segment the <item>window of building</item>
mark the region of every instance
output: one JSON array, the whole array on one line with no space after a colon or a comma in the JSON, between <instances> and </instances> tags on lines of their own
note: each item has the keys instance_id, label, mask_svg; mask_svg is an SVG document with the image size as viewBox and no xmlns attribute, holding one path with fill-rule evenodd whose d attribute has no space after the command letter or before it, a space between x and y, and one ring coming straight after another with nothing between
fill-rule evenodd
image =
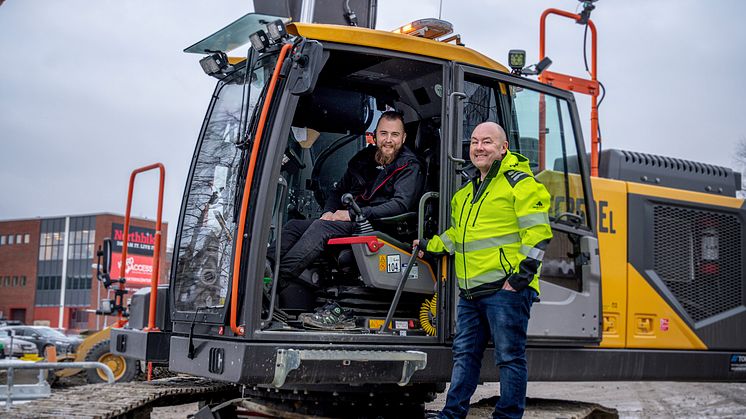
<instances>
[{"instance_id":1,"label":"window of building","mask_svg":"<svg viewBox=\"0 0 746 419\"><path fill-rule=\"evenodd\" d=\"M5 276L4 280L4 284L6 287L10 286L10 278L9 276Z\"/></svg>"},{"instance_id":2,"label":"window of building","mask_svg":"<svg viewBox=\"0 0 746 419\"><path fill-rule=\"evenodd\" d=\"M61 260L63 255L64 237L64 232L43 232L40 237L39 260L43 261L50 260Z\"/></svg>"},{"instance_id":3,"label":"window of building","mask_svg":"<svg viewBox=\"0 0 746 419\"><path fill-rule=\"evenodd\" d=\"M94 250L95 230L91 229L82 228L79 230L70 232L68 256L68 260L83 259L92 259L94 254Z\"/></svg>"},{"instance_id":4,"label":"window of building","mask_svg":"<svg viewBox=\"0 0 746 419\"><path fill-rule=\"evenodd\" d=\"M12 234L7 236L8 238L8 245L10 245L14 244L14 234L13 236Z\"/></svg>"},{"instance_id":5,"label":"window of building","mask_svg":"<svg viewBox=\"0 0 746 419\"><path fill-rule=\"evenodd\" d=\"M27 277L25 276L21 276L21 286L25 287L27 284Z\"/></svg>"},{"instance_id":6,"label":"window of building","mask_svg":"<svg viewBox=\"0 0 746 419\"><path fill-rule=\"evenodd\" d=\"M0 247L1 245L5 245L7 244L6 241L7 239L5 235L1 235L3 236L0 236Z\"/></svg>"},{"instance_id":7,"label":"window of building","mask_svg":"<svg viewBox=\"0 0 746 419\"><path fill-rule=\"evenodd\" d=\"M24 233L24 244L29 244L30 242L30 234L26 233L25 235Z\"/></svg>"},{"instance_id":8,"label":"window of building","mask_svg":"<svg viewBox=\"0 0 746 419\"><path fill-rule=\"evenodd\" d=\"M16 237L16 244L21 244L22 242L22 236L21 234L17 234Z\"/></svg>"},{"instance_id":9,"label":"window of building","mask_svg":"<svg viewBox=\"0 0 746 419\"><path fill-rule=\"evenodd\" d=\"M19 280L18 276L13 276L13 286L16 287L19 285L18 278Z\"/></svg>"}]
</instances>

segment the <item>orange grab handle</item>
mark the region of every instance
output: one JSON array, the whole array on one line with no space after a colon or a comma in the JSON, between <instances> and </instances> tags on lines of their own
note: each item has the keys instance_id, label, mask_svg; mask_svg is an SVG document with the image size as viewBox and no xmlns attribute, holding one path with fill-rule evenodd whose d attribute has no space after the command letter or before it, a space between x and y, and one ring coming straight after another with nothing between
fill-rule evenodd
<instances>
[{"instance_id":1,"label":"orange grab handle","mask_svg":"<svg viewBox=\"0 0 746 419\"><path fill-rule=\"evenodd\" d=\"M245 220L248 209L248 200L250 195L252 182L260 145L263 135L264 128L271 104L277 82L279 78L279 74L285 58L292 46L293 45L288 43L283 46L279 54L278 60L272 75L263 107L260 116L254 142L252 147L242 199L235 253L232 279L230 303L230 327L234 334L239 335L244 335L244 328L237 325L238 295L238 287L240 267L240 263L245 231Z\"/></svg>"}]
</instances>

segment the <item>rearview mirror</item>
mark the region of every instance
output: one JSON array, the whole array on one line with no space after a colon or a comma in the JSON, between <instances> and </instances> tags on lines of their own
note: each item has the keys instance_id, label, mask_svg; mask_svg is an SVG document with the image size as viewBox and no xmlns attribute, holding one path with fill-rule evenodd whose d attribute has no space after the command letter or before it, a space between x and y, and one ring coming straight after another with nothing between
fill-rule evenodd
<instances>
[{"instance_id":1,"label":"rearview mirror","mask_svg":"<svg viewBox=\"0 0 746 419\"><path fill-rule=\"evenodd\" d=\"M108 274L110 273L112 254L112 243L110 238L105 238L103 241L103 247L101 251L103 260L102 261L102 274Z\"/></svg>"}]
</instances>

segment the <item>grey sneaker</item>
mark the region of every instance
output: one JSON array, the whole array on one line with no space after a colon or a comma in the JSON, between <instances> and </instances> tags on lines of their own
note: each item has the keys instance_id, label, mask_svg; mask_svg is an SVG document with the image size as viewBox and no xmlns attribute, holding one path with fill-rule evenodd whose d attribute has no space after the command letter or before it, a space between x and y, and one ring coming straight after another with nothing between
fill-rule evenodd
<instances>
[{"instance_id":1,"label":"grey sneaker","mask_svg":"<svg viewBox=\"0 0 746 419\"><path fill-rule=\"evenodd\" d=\"M351 330L356 328L355 318L351 309L343 308L335 302L330 302L314 313L303 313L298 318L306 328L320 330Z\"/></svg>"}]
</instances>

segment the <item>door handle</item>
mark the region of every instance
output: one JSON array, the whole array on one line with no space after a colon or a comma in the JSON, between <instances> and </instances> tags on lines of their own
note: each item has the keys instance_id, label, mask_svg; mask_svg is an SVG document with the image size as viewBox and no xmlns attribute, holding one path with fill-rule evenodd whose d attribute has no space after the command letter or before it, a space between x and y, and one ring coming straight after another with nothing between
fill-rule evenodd
<instances>
[{"instance_id":1,"label":"door handle","mask_svg":"<svg viewBox=\"0 0 746 419\"><path fill-rule=\"evenodd\" d=\"M449 96L449 135L453 134L454 123L456 114L455 110L456 108L456 100L463 100L467 96L464 92L453 91ZM456 158L453 154L453 144L450 145L448 155L448 159L457 164L466 164L466 161L464 159Z\"/></svg>"}]
</instances>

